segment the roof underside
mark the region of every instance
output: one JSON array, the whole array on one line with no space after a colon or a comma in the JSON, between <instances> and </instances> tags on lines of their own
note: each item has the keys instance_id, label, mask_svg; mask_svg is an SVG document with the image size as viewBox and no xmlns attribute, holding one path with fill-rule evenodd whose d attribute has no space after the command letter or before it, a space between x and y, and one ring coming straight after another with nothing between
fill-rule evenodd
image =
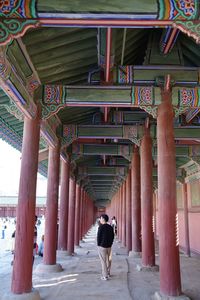
<instances>
[{"instance_id":1,"label":"roof underside","mask_svg":"<svg viewBox=\"0 0 200 300\"><path fill-rule=\"evenodd\" d=\"M67 28L43 27L29 30L22 38L22 41L25 46L31 61L39 77L42 84L79 85L85 85L94 84L91 80L91 74L95 74L95 84L99 84L101 79L101 72L99 72L99 65L101 54L101 35L99 28ZM132 28L117 28L112 31L112 54L114 58L114 66L119 65L142 65L151 64L147 58L150 52L151 41L153 35L158 44L162 33L162 29ZM0 115L1 137L17 149L21 150L23 131L23 119L21 121L8 111L7 106L12 101L0 88ZM62 124L79 124L92 125L104 123L104 109L101 107L78 107L66 107L58 111L57 115ZM110 176L110 181L103 181L105 175L87 176L86 189L90 192L92 189L94 198L100 206L101 200L104 201L111 198L121 182L121 179L115 176ZM181 33L176 40L176 45L181 56L180 61L180 65L195 67L200 67L200 47L192 39ZM76 166L104 166L113 157L100 155L75 157ZM144 123L148 114L138 109L125 108L120 110L134 112L135 120L131 123ZM8 54L11 60L20 60L19 46L16 40L9 47ZM47 174L48 160L40 162L39 169L42 174ZM188 162L189 158L177 158L177 167ZM95 142L113 144L112 140L107 139ZM40 149L45 149L47 146L42 138L40 144ZM133 142L118 140L119 144L133 144ZM162 56L162 66L168 61L167 56ZM196 127L199 124L198 114L193 121ZM157 64L161 64L160 58L158 53ZM10 131L2 130L3 126L9 128ZM28 75L29 70L24 68L24 72ZM73 4L73 10L78 11L78 6L75 8ZM117 110L116 108L111 108L110 112ZM151 122L155 123L152 117L150 117ZM51 7L51 0L47 5ZM46 9L45 5L39 9ZM79 143L84 143L84 140L80 140ZM115 8L120 11L120 6ZM62 4L60 9L62 12ZM159 50L159 43L157 47Z\"/></svg>"}]
</instances>

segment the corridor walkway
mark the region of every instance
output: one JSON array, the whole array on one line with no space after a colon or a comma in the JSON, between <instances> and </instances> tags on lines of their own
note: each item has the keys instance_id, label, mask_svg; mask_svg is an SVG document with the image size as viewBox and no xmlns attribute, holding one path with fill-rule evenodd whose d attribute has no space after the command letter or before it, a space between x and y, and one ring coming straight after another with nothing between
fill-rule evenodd
<instances>
[{"instance_id":1,"label":"corridor walkway","mask_svg":"<svg viewBox=\"0 0 200 300\"><path fill-rule=\"evenodd\" d=\"M136 269L137 264L140 264L140 259L128 257L126 251L116 239L113 249L112 278L106 282L100 279L101 269L100 263L97 252L96 243L96 228L93 226L81 243L81 247L76 249L76 255L72 257L64 257L58 256L57 260L63 267L63 272L51 274L36 274L35 269L37 264L42 262L41 258L37 257L34 264L33 283L34 287L39 290L40 295L42 300L94 300L98 299L119 300L149 300L155 291L159 290L159 272L138 272ZM200 286L199 282L200 274L200 260L196 258L188 258L181 254L182 286L184 293L188 295L192 300L200 300ZM11 255L8 254L0 259L0 280L1 284L0 293L0 298L7 291L9 291L10 285L12 268L10 264Z\"/></svg>"}]
</instances>

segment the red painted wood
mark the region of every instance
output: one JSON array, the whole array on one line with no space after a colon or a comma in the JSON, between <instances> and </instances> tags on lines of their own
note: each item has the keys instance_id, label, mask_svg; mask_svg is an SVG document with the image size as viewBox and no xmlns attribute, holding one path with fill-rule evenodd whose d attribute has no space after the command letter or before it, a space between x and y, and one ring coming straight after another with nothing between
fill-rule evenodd
<instances>
[{"instance_id":1,"label":"red painted wood","mask_svg":"<svg viewBox=\"0 0 200 300\"><path fill-rule=\"evenodd\" d=\"M123 190L121 185L120 190L120 196L119 194L120 200L120 215L119 222L120 222L118 226L119 228L118 227L119 234L119 238L121 242L122 240L122 230L123 214Z\"/></svg>"},{"instance_id":2,"label":"red painted wood","mask_svg":"<svg viewBox=\"0 0 200 300\"><path fill-rule=\"evenodd\" d=\"M86 193L84 190L83 194L82 207L82 221L81 219L82 225L82 237L84 237L85 231L85 207L86 197Z\"/></svg>"},{"instance_id":3,"label":"red painted wood","mask_svg":"<svg viewBox=\"0 0 200 300\"><path fill-rule=\"evenodd\" d=\"M177 28L173 28L172 32L171 33L170 37L164 51L164 54L167 54L173 42L175 36L178 30Z\"/></svg>"},{"instance_id":4,"label":"red painted wood","mask_svg":"<svg viewBox=\"0 0 200 300\"><path fill-rule=\"evenodd\" d=\"M79 228L79 242L82 238L82 215L83 211L82 213L83 207L83 199L84 191L82 187L80 190L80 213Z\"/></svg>"},{"instance_id":5,"label":"red painted wood","mask_svg":"<svg viewBox=\"0 0 200 300\"><path fill-rule=\"evenodd\" d=\"M61 178L60 197L60 201L59 220L58 241L58 249L61 250L67 250L67 244L68 224L68 215L69 195L69 179L70 165L62 160L61 163Z\"/></svg>"},{"instance_id":6,"label":"red painted wood","mask_svg":"<svg viewBox=\"0 0 200 300\"><path fill-rule=\"evenodd\" d=\"M20 176L19 191L17 213L16 235L15 242L15 254L12 277L11 291L15 294L29 293L32 289L32 273L33 251L34 230L35 220L36 187L37 175L40 131L39 114L38 114L37 118L33 119L24 118L24 126L22 150L21 169Z\"/></svg>"},{"instance_id":7,"label":"red painted wood","mask_svg":"<svg viewBox=\"0 0 200 300\"><path fill-rule=\"evenodd\" d=\"M145 133L141 143L141 213L142 235L142 266L155 266L155 251L154 245L153 222L153 193L152 170L152 141L150 136L150 132L149 128L145 128Z\"/></svg>"},{"instance_id":8,"label":"red painted wood","mask_svg":"<svg viewBox=\"0 0 200 300\"><path fill-rule=\"evenodd\" d=\"M122 187L122 243L125 247L126 245L126 203L125 199L126 189L125 182Z\"/></svg>"},{"instance_id":9,"label":"red painted wood","mask_svg":"<svg viewBox=\"0 0 200 300\"><path fill-rule=\"evenodd\" d=\"M79 244L80 238L79 238L80 236L79 231L80 215L80 203L81 193L81 189L79 185L77 183L76 188L76 193L75 210L75 245L78 246Z\"/></svg>"},{"instance_id":10,"label":"red painted wood","mask_svg":"<svg viewBox=\"0 0 200 300\"><path fill-rule=\"evenodd\" d=\"M132 251L139 252L141 252L141 207L140 186L140 158L139 151L138 147L135 147L134 150L131 167L131 192L132 212Z\"/></svg>"},{"instance_id":11,"label":"red painted wood","mask_svg":"<svg viewBox=\"0 0 200 300\"><path fill-rule=\"evenodd\" d=\"M182 186L182 191L184 207L184 218L185 240L185 245L186 253L189 257L190 255L190 245L189 232L189 228L188 211L188 205L187 188L187 183L183 183Z\"/></svg>"},{"instance_id":12,"label":"red painted wood","mask_svg":"<svg viewBox=\"0 0 200 300\"><path fill-rule=\"evenodd\" d=\"M75 209L76 185L75 180L72 180L70 177L69 184L69 207L68 224L68 243L67 247L69 255L72 255L74 252L74 241L75 219Z\"/></svg>"},{"instance_id":13,"label":"red painted wood","mask_svg":"<svg viewBox=\"0 0 200 300\"><path fill-rule=\"evenodd\" d=\"M158 158L158 200L159 244L160 266L160 289L163 294L171 296L177 296L181 294L180 264L179 261L179 246L177 240L177 218L176 195L176 175L175 152L173 121L174 114L173 112L173 108L170 101L171 100L171 96L170 92L164 92L163 90L162 95L163 103L158 107L157 130Z\"/></svg>"},{"instance_id":14,"label":"red painted wood","mask_svg":"<svg viewBox=\"0 0 200 300\"><path fill-rule=\"evenodd\" d=\"M56 260L57 238L57 230L58 208L58 198L59 176L60 153L60 143L55 148L49 147L48 171L47 196L47 199L45 219L45 226L44 249L44 253L43 260L44 264L51 265L56 264Z\"/></svg>"},{"instance_id":15,"label":"red painted wood","mask_svg":"<svg viewBox=\"0 0 200 300\"><path fill-rule=\"evenodd\" d=\"M105 82L108 83L110 79L110 67L111 55L112 35L112 30L109 26L109 28L107 28L106 39L106 49L105 66Z\"/></svg>"},{"instance_id":16,"label":"red painted wood","mask_svg":"<svg viewBox=\"0 0 200 300\"><path fill-rule=\"evenodd\" d=\"M128 251L128 253L131 249L131 234L132 236L131 228L131 172L129 171L126 181L126 247Z\"/></svg>"},{"instance_id":17,"label":"red painted wood","mask_svg":"<svg viewBox=\"0 0 200 300\"><path fill-rule=\"evenodd\" d=\"M166 20L125 20L119 19L121 20L110 19L106 20L96 19L57 19L39 18L39 21L42 26L50 25L54 25L79 26L85 27L90 26L94 26L96 27L101 26L105 26L110 27L108 26L116 27L114 26L121 27L131 27L140 26L144 27L161 26L172 26L173 22L174 21Z\"/></svg>"}]
</instances>

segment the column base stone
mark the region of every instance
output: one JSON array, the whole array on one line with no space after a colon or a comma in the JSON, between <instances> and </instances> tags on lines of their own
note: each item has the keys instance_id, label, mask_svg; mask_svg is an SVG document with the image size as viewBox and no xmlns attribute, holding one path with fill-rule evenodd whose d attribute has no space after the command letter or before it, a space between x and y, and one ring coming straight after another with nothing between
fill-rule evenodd
<instances>
[{"instance_id":1,"label":"column base stone","mask_svg":"<svg viewBox=\"0 0 200 300\"><path fill-rule=\"evenodd\" d=\"M137 258L141 258L141 252L131 251L129 251L129 257Z\"/></svg>"},{"instance_id":2,"label":"column base stone","mask_svg":"<svg viewBox=\"0 0 200 300\"><path fill-rule=\"evenodd\" d=\"M136 267L137 271L150 272L158 272L159 270L159 266L158 265L152 266L147 266L139 265L139 263Z\"/></svg>"},{"instance_id":3,"label":"column base stone","mask_svg":"<svg viewBox=\"0 0 200 300\"><path fill-rule=\"evenodd\" d=\"M49 265L45 264L41 263L43 264L38 264L35 269L35 272L38 273L55 273L63 271L63 269L61 265L59 264Z\"/></svg>"},{"instance_id":4,"label":"column base stone","mask_svg":"<svg viewBox=\"0 0 200 300\"><path fill-rule=\"evenodd\" d=\"M187 296L183 294L179 296L170 296L164 295L159 292L154 292L156 293L152 296L152 300L189 300L191 299Z\"/></svg>"},{"instance_id":5,"label":"column base stone","mask_svg":"<svg viewBox=\"0 0 200 300\"><path fill-rule=\"evenodd\" d=\"M39 292L37 290L33 288L31 292L30 293L16 294L15 294L11 292L5 293L1 299L4 300L41 300Z\"/></svg>"}]
</instances>

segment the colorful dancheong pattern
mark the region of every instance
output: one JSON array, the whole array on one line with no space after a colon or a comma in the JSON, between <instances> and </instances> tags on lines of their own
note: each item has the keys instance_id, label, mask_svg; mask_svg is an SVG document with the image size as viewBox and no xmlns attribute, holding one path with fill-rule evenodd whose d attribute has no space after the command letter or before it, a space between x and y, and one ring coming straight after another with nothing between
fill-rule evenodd
<instances>
[{"instance_id":1,"label":"colorful dancheong pattern","mask_svg":"<svg viewBox=\"0 0 200 300\"><path fill-rule=\"evenodd\" d=\"M199 6L199 0L159 0L159 19L172 20L190 20L194 19L198 16Z\"/></svg>"}]
</instances>

